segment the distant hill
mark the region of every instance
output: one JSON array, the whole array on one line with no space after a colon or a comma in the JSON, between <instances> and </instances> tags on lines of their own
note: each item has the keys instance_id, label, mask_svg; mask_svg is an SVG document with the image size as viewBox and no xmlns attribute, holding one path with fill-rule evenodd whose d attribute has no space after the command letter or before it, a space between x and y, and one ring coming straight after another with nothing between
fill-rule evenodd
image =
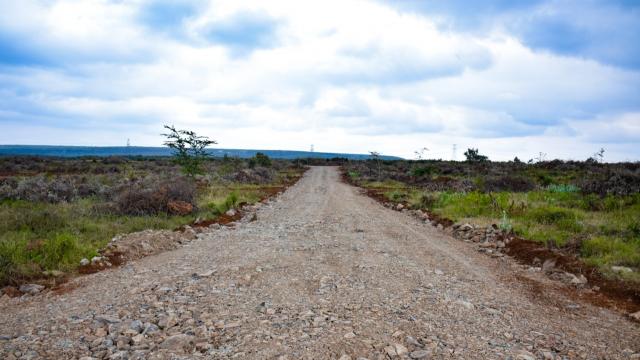
<instances>
[{"instance_id":1,"label":"distant hill","mask_svg":"<svg viewBox=\"0 0 640 360\"><path fill-rule=\"evenodd\" d=\"M28 145L0 145L0 156L31 155L39 156L70 157L96 156L100 157L109 156L170 156L172 153L170 149L165 147L140 147L136 146L122 147L104 147L70 146ZM249 158L254 156L257 152L261 152L275 159L321 158L323 159L340 157L355 160L359 160L371 158L369 154L356 154L317 152L280 150L227 149L210 149L209 152L212 156L219 157L226 155L232 157ZM399 157L382 155L381 158L388 160L395 160L402 159Z\"/></svg>"}]
</instances>

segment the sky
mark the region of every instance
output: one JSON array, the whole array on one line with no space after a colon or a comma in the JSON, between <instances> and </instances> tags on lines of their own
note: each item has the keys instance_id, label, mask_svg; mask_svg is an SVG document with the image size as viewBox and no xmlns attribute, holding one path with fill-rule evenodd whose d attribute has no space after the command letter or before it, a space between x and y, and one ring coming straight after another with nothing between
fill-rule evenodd
<instances>
[{"instance_id":1,"label":"sky","mask_svg":"<svg viewBox=\"0 0 640 360\"><path fill-rule=\"evenodd\" d=\"M164 123L192 130L216 140L221 148L309 150L312 144L316 151L363 153L373 151L409 158L425 147L423 158L462 159L465 148L474 147L494 160L545 158L584 160L603 147L605 161L640 161L640 0L496 0L478 1L402 0L394 1L334 0L312 1L280 0L261 1L149 0L0 0L0 144L94 145L99 146L122 145L161 146Z\"/></svg>"}]
</instances>

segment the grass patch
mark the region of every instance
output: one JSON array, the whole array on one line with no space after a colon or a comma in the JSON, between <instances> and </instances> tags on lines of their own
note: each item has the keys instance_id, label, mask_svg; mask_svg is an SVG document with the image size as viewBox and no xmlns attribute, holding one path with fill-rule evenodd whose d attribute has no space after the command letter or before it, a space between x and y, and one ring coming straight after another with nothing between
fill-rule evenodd
<instances>
[{"instance_id":1,"label":"grass patch","mask_svg":"<svg viewBox=\"0 0 640 360\"><path fill-rule=\"evenodd\" d=\"M102 214L94 209L95 201L85 200L72 203L51 204L20 201L0 203L0 277L0 283L7 283L21 278L37 276L43 271L48 270L69 271L76 267L82 257L89 258L96 255L98 249L106 245L111 238L118 234L139 231L146 229L171 229L193 220L193 216L173 216L165 215L143 216L129 216Z\"/></svg>"},{"instance_id":2,"label":"grass patch","mask_svg":"<svg viewBox=\"0 0 640 360\"><path fill-rule=\"evenodd\" d=\"M460 222L471 222L481 225L497 224L500 228L511 229L524 238L554 246L561 247L569 243L581 243L580 255L588 263L598 266L603 272L615 276L623 276L628 279L640 281L640 195L601 197L583 194L568 186L556 186L550 185L541 190L531 191L522 193L516 192L485 193L481 192L434 192L424 191L417 187L410 187L399 182L387 181L366 184L366 187L381 191L389 201L400 202L408 202L412 209L427 209L441 216ZM630 267L636 269L634 273L615 274L610 271L610 267L617 265Z\"/></svg>"},{"instance_id":3,"label":"grass patch","mask_svg":"<svg viewBox=\"0 0 640 360\"><path fill-rule=\"evenodd\" d=\"M303 169L285 168L278 172L273 183L259 185L224 181L208 183L198 187L195 200L196 210L191 214L184 216L171 215L163 211L152 214L127 214L113 209L105 199L97 197L81 197L69 202L53 202L21 200L0 200L0 286L13 283L18 283L27 279L41 276L42 272L51 270L72 271L76 268L82 258L91 258L117 234L128 233L149 229L175 229L198 218L212 219L243 203L254 203L273 192L274 187L279 187L300 175Z\"/></svg>"}]
</instances>

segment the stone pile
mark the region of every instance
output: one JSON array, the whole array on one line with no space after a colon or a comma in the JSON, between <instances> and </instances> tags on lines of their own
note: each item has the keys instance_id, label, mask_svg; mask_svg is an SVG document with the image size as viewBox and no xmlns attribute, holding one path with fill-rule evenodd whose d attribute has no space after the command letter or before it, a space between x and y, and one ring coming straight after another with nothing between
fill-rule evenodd
<instances>
[{"instance_id":1,"label":"stone pile","mask_svg":"<svg viewBox=\"0 0 640 360\"><path fill-rule=\"evenodd\" d=\"M451 229L453 236L463 241L477 244L477 250L493 257L500 257L504 256L504 250L509 241L509 239L502 230L497 229L495 226L483 227L473 225L468 223L462 224L454 224Z\"/></svg>"}]
</instances>

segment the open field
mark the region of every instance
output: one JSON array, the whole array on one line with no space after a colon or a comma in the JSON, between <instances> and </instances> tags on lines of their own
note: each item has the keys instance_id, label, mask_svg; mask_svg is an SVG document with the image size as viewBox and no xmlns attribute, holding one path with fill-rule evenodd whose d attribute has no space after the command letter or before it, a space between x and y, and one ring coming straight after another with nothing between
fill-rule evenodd
<instances>
[{"instance_id":1,"label":"open field","mask_svg":"<svg viewBox=\"0 0 640 360\"><path fill-rule=\"evenodd\" d=\"M0 285L17 284L30 279L59 276L61 272L74 272L82 258L90 259L116 235L151 229L175 229L198 220L212 219L244 203L254 203L273 193L300 176L304 168L291 161L279 160L257 165L254 160L230 158L206 161L204 174L192 178L182 175L178 166L168 158L79 158L1 157L0 162Z\"/></svg>"},{"instance_id":2,"label":"open field","mask_svg":"<svg viewBox=\"0 0 640 360\"><path fill-rule=\"evenodd\" d=\"M349 162L344 168L350 181L384 196L388 201L406 204L409 208L427 210L458 223L471 223L484 226L494 224L500 229L543 244L552 249L559 249L579 256L588 264L595 265L607 276L640 282L640 163L602 164L592 162L564 162L558 161L532 164L516 163L417 161L369 162Z\"/></svg>"}]
</instances>

